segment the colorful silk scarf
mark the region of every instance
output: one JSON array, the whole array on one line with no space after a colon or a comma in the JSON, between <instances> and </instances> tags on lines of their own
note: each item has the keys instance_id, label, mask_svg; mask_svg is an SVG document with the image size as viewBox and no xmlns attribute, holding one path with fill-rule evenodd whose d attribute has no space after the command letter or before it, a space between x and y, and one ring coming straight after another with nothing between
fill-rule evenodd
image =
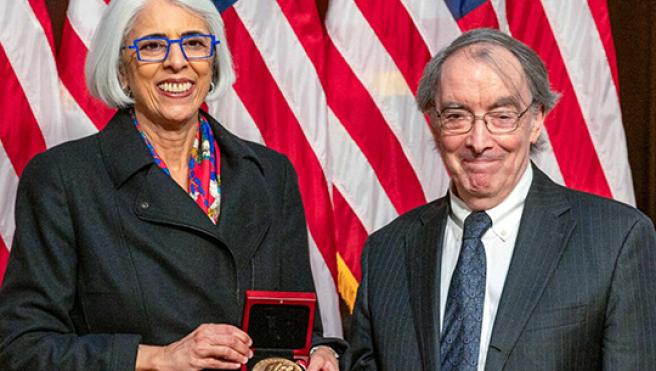
<instances>
[{"instance_id":1,"label":"colorful silk scarf","mask_svg":"<svg viewBox=\"0 0 656 371\"><path fill-rule=\"evenodd\" d=\"M189 187L188 192L191 197L197 204L207 215L215 225L218 219L220 208L221 190L220 167L220 153L218 144L215 140L210 124L201 114L200 119L189 162ZM140 134L152 155L157 166L170 176L170 171L165 163L157 153L150 141L141 128L132 109L131 114L134 125Z\"/></svg>"}]
</instances>

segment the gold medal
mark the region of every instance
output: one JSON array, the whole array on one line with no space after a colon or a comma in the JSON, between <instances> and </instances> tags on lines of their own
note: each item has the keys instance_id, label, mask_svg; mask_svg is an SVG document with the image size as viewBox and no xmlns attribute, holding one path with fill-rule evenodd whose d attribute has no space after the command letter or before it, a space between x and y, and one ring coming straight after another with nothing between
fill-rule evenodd
<instances>
[{"instance_id":1,"label":"gold medal","mask_svg":"<svg viewBox=\"0 0 656 371\"><path fill-rule=\"evenodd\" d=\"M251 371L303 371L303 369L297 364L287 359L283 358L275 357L267 358L258 362Z\"/></svg>"}]
</instances>

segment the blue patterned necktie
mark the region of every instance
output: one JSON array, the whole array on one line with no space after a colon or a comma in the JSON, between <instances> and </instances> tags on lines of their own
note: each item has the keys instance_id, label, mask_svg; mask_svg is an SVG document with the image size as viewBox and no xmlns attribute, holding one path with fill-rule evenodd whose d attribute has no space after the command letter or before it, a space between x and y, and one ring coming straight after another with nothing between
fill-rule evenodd
<instances>
[{"instance_id":1,"label":"blue patterned necktie","mask_svg":"<svg viewBox=\"0 0 656 371\"><path fill-rule=\"evenodd\" d=\"M482 211L472 213L465 219L462 244L457 264L452 276L448 293L442 329L440 349L441 357L441 366L443 371L476 371L478 363L486 279L486 261L485 252L481 237L493 225L490 217Z\"/></svg>"}]
</instances>

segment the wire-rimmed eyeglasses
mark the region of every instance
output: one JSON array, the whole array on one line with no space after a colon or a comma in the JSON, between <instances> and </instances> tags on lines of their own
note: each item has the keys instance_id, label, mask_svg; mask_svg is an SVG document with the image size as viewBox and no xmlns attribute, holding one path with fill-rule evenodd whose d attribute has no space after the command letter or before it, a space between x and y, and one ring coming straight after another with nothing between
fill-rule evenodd
<instances>
[{"instance_id":1,"label":"wire-rimmed eyeglasses","mask_svg":"<svg viewBox=\"0 0 656 371\"><path fill-rule=\"evenodd\" d=\"M458 108L446 108L440 112L436 108L434 111L439 120L441 130L446 133L451 134L465 134L472 130L475 120L480 118L484 122L488 131L492 134L506 134L514 132L519 126L521 117L533 106L534 101L531 102L522 112L518 112L506 110L497 110L491 111L479 116L466 109Z\"/></svg>"},{"instance_id":2,"label":"wire-rimmed eyeglasses","mask_svg":"<svg viewBox=\"0 0 656 371\"><path fill-rule=\"evenodd\" d=\"M167 59L170 51L171 44L176 43L180 45L183 55L186 60L194 60L210 58L214 56L215 48L220 42L213 34L191 34L183 36L178 39L170 39L164 36L148 36L136 39L132 43L132 45L123 46L122 49L132 49L136 50L137 59L142 62L161 62Z\"/></svg>"}]
</instances>

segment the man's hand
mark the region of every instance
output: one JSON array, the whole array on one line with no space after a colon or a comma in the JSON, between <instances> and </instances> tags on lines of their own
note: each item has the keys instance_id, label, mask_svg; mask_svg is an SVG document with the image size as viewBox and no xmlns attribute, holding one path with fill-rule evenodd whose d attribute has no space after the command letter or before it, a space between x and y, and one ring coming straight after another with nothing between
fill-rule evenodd
<instances>
[{"instance_id":1,"label":"man's hand","mask_svg":"<svg viewBox=\"0 0 656 371\"><path fill-rule=\"evenodd\" d=\"M339 371L338 361L333 350L327 346L318 346L312 353L310 357L310 361L308 366L307 371Z\"/></svg>"}]
</instances>

